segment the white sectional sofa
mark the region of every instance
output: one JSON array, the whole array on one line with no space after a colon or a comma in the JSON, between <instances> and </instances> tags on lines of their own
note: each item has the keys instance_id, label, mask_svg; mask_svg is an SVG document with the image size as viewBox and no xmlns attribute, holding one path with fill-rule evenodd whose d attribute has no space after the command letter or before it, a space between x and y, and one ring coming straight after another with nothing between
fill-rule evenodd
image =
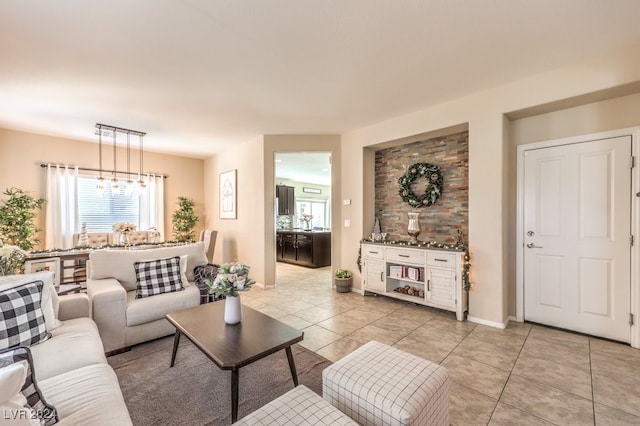
<instances>
[{"instance_id":1,"label":"white sectional sofa","mask_svg":"<svg viewBox=\"0 0 640 426\"><path fill-rule=\"evenodd\" d=\"M165 319L165 315L170 312L195 306L200 303L200 291L194 283L193 268L207 263L204 241L191 244L172 247L137 250L97 250L91 253L87 265L87 290L90 301L92 317L97 325L105 351L109 353L143 342L175 333L175 328ZM134 262L168 258L174 256L186 256L184 290L167 293L136 299L136 276L134 266Z\"/></svg>"},{"instance_id":2,"label":"white sectional sofa","mask_svg":"<svg viewBox=\"0 0 640 426\"><path fill-rule=\"evenodd\" d=\"M56 409L60 425L132 425L121 391L116 374L107 362L96 324L89 317L89 301L86 294L77 294L58 296L53 289L53 272L41 272L40 273L0 277L0 290L39 280L44 282L45 291L50 294L55 326L50 332L52 336L44 341L30 346L33 374L44 399Z\"/></svg>"}]
</instances>

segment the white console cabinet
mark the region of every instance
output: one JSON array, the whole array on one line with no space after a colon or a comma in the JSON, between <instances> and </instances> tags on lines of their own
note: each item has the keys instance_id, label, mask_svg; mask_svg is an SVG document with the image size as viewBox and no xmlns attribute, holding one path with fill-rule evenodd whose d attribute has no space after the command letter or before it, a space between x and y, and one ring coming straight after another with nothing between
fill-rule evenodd
<instances>
[{"instance_id":1,"label":"white console cabinet","mask_svg":"<svg viewBox=\"0 0 640 426\"><path fill-rule=\"evenodd\" d=\"M462 321L467 310L468 294L463 290L462 275L463 252L386 244L361 243L362 267L362 278L363 290L391 297L455 312L458 320Z\"/></svg>"}]
</instances>

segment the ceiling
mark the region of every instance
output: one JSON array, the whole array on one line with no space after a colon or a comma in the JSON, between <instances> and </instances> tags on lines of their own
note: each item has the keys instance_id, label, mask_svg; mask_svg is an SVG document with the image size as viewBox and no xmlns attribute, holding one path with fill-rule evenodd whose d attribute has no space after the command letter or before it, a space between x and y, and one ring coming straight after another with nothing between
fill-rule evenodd
<instances>
[{"instance_id":1,"label":"ceiling","mask_svg":"<svg viewBox=\"0 0 640 426\"><path fill-rule=\"evenodd\" d=\"M279 179L286 179L298 182L316 184L320 185L331 186L331 156L329 152L289 152L285 153L275 153L275 174L277 183L280 183Z\"/></svg>"},{"instance_id":2,"label":"ceiling","mask_svg":"<svg viewBox=\"0 0 640 426\"><path fill-rule=\"evenodd\" d=\"M147 132L146 149L202 158L264 134L340 134L389 118L615 50L640 45L640 0L331 0L95 0L17 1L3 0L0 9L0 127L96 142L93 127L98 122Z\"/></svg>"}]
</instances>

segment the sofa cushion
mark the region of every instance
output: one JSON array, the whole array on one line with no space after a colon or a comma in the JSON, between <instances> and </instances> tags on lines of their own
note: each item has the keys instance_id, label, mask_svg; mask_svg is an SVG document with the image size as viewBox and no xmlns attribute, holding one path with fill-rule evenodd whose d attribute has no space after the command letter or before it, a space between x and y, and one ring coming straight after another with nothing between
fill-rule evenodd
<instances>
[{"instance_id":1,"label":"sofa cushion","mask_svg":"<svg viewBox=\"0 0 640 426\"><path fill-rule=\"evenodd\" d=\"M55 408L45 400L45 398L36 381L35 366L29 348L23 347L19 347L6 350L0 353L0 367L5 367L20 362L25 362L27 367L24 381L21 390L22 395L25 397L28 407L33 409L42 420L44 420L44 425L49 426L55 424L58 420Z\"/></svg>"},{"instance_id":2,"label":"sofa cushion","mask_svg":"<svg viewBox=\"0 0 640 426\"><path fill-rule=\"evenodd\" d=\"M44 395L56 408L60 421L59 425L132 425L131 420L121 392L115 372L108 364L95 364L75 369L40 382L40 387Z\"/></svg>"},{"instance_id":3,"label":"sofa cushion","mask_svg":"<svg viewBox=\"0 0 640 426\"><path fill-rule=\"evenodd\" d=\"M89 259L90 259L89 278L93 279L116 278L123 286L128 291L136 290L136 276L134 268L134 262L165 258L176 256L187 255L186 276L189 282L194 280L193 270L196 266L208 263L206 257L204 250L204 241L191 244L164 248L140 250L96 250L91 253Z\"/></svg>"},{"instance_id":4,"label":"sofa cushion","mask_svg":"<svg viewBox=\"0 0 640 426\"><path fill-rule=\"evenodd\" d=\"M11 423L12 426L39 426L40 423L32 409L28 406L27 401L21 391L27 377L28 365L27 361L20 361L4 367L0 367L0 412L2 416L0 423Z\"/></svg>"},{"instance_id":5,"label":"sofa cushion","mask_svg":"<svg viewBox=\"0 0 640 426\"><path fill-rule=\"evenodd\" d=\"M156 295L151 297L135 299L135 291L127 292L126 326L134 326L144 324L153 321L164 318L166 314L170 312L195 306L199 304L199 289L194 285L187 285L182 292L167 293Z\"/></svg>"},{"instance_id":6,"label":"sofa cushion","mask_svg":"<svg viewBox=\"0 0 640 426\"><path fill-rule=\"evenodd\" d=\"M170 258L136 262L134 264L134 268L136 272L137 285L136 294L136 298L141 298L183 290L183 286L181 276L180 257L175 256Z\"/></svg>"},{"instance_id":7,"label":"sofa cushion","mask_svg":"<svg viewBox=\"0 0 640 426\"><path fill-rule=\"evenodd\" d=\"M103 347L96 324L89 318L84 317L63 321L61 326L54 330L50 339L40 344L31 347L31 353L34 360L35 370L39 381L88 365L107 363Z\"/></svg>"},{"instance_id":8,"label":"sofa cushion","mask_svg":"<svg viewBox=\"0 0 640 426\"><path fill-rule=\"evenodd\" d=\"M54 273L50 271L44 271L36 273L5 276L0 276L0 292L4 290L35 281L42 281L44 284L42 292L41 307L44 317L47 330L49 332L60 325L60 321L58 321L56 313L59 301L53 284L54 280Z\"/></svg>"},{"instance_id":9,"label":"sofa cushion","mask_svg":"<svg viewBox=\"0 0 640 426\"><path fill-rule=\"evenodd\" d=\"M41 308L42 293L44 285L43 281L34 281L0 291L0 349L22 346L29 346L44 340L51 336L47 331L43 312Z\"/></svg>"}]
</instances>

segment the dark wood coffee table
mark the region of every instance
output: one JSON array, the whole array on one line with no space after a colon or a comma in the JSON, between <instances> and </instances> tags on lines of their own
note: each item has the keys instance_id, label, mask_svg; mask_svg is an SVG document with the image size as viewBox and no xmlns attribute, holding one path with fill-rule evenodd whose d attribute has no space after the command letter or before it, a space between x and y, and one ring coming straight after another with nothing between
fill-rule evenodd
<instances>
[{"instance_id":1,"label":"dark wood coffee table","mask_svg":"<svg viewBox=\"0 0 640 426\"><path fill-rule=\"evenodd\" d=\"M224 321L224 312L225 300L214 302L166 314L167 320L176 327L170 367L174 365L180 338L183 334L222 370L231 370L231 383L232 423L237 420L238 406L239 369L280 350L285 349L294 385L298 385L296 369L290 345L303 340L303 332L244 305L242 323L228 326Z\"/></svg>"}]
</instances>

